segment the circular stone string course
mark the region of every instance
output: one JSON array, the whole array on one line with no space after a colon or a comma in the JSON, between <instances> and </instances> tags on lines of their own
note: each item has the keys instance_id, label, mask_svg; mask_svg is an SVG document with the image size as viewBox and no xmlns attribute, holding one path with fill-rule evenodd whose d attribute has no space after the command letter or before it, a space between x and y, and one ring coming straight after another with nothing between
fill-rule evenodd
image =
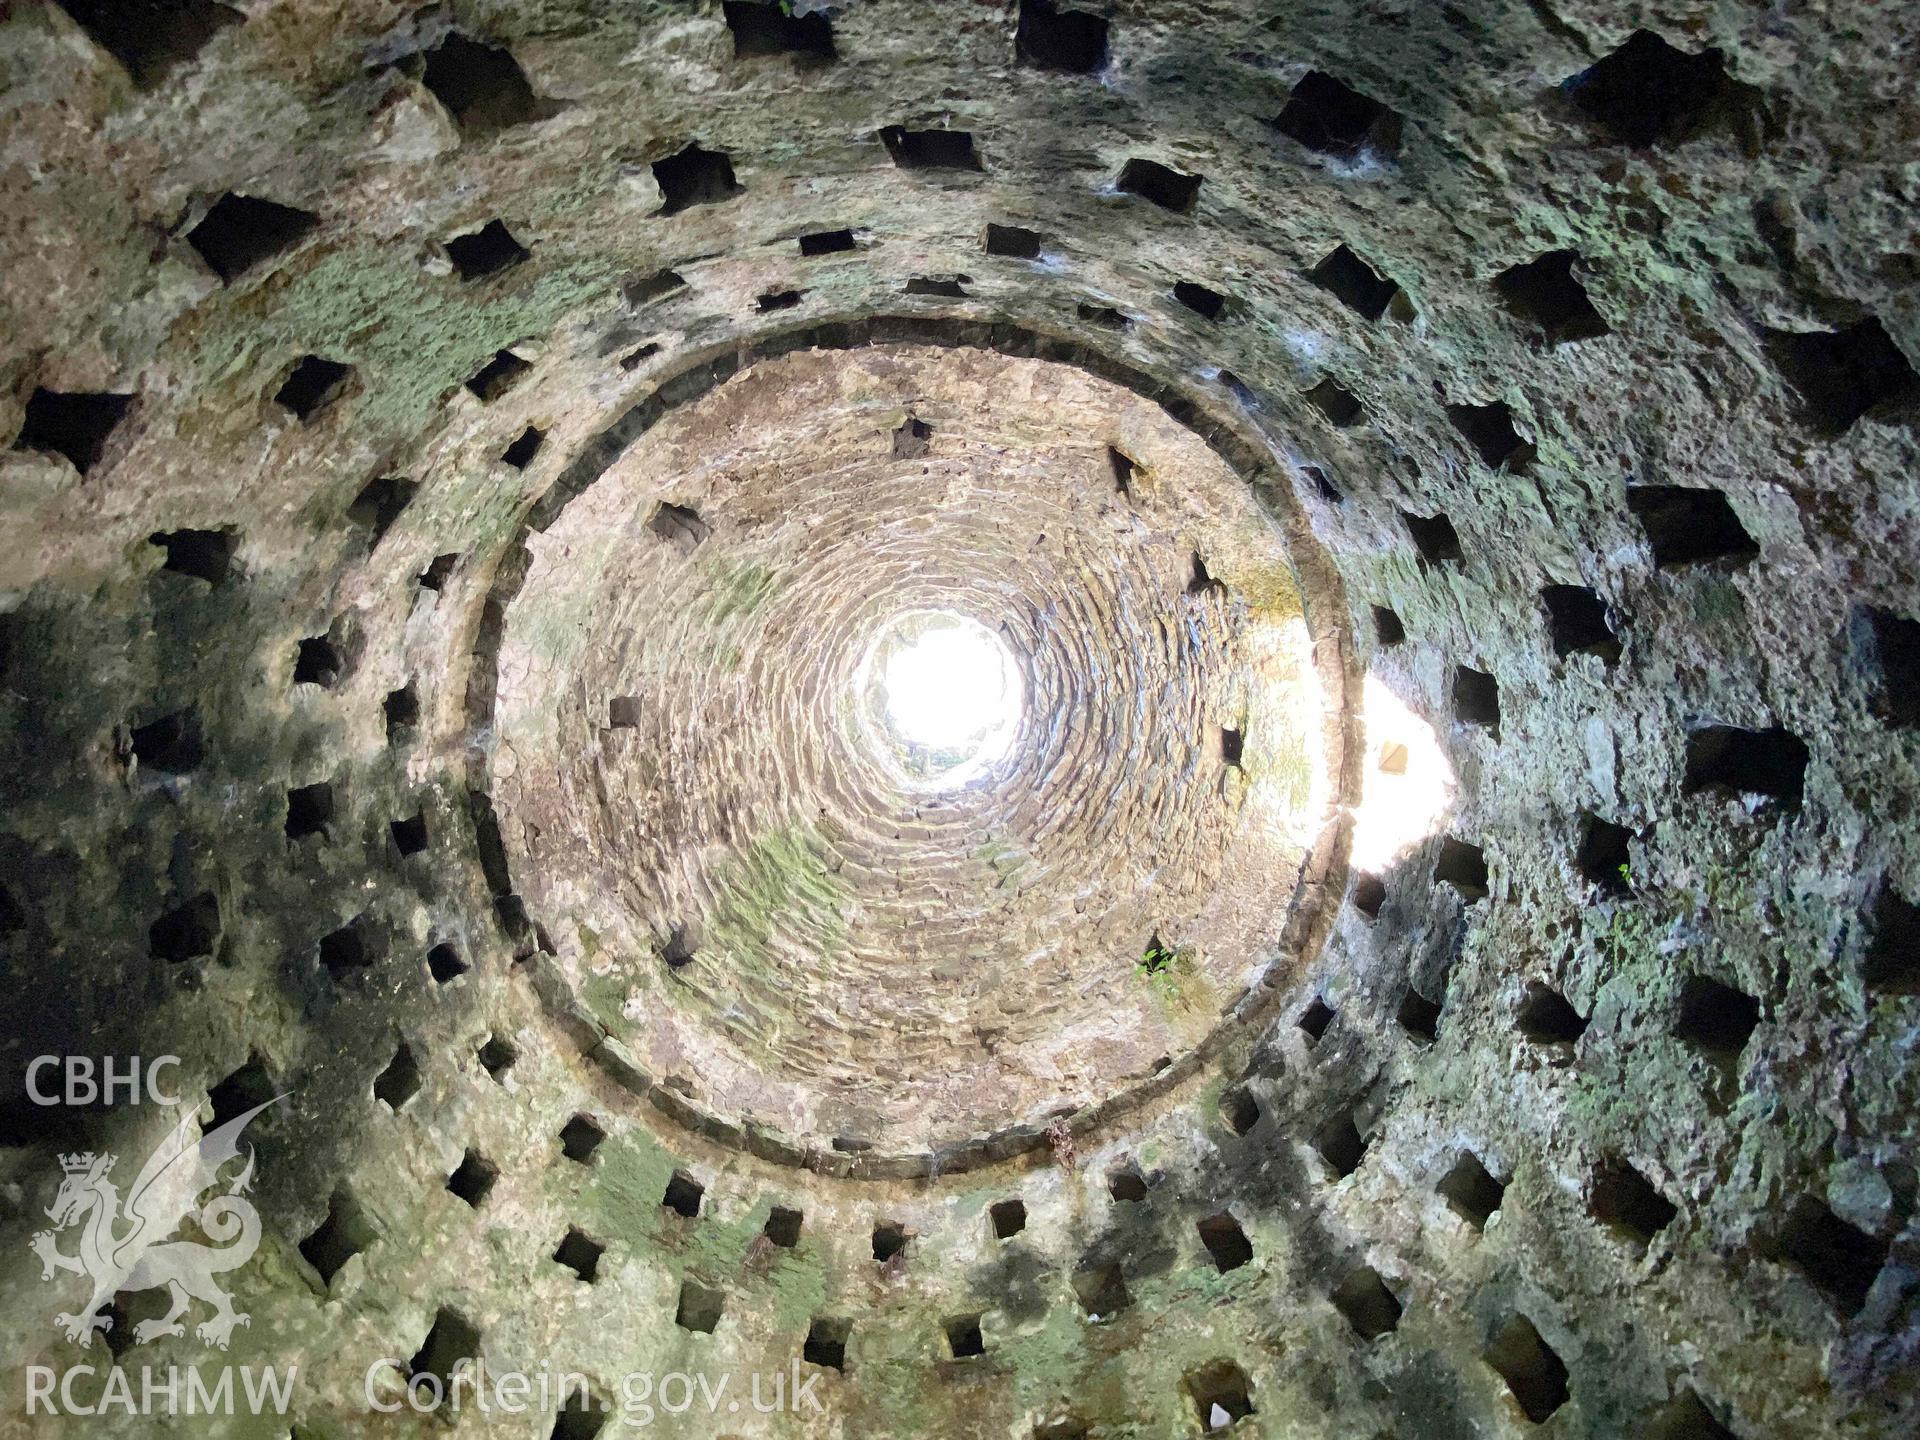
<instances>
[{"instance_id":1,"label":"circular stone string course","mask_svg":"<svg viewBox=\"0 0 1920 1440\"><path fill-rule=\"evenodd\" d=\"M1178 1078L1250 994L1295 965L1324 891L1309 860L1334 846L1346 691L1339 667L1317 660L1284 521L1198 436L1132 390L1069 365L975 348L884 343L849 350L811 349L757 361L657 421L525 540L526 567L502 612L487 733L491 799L513 885L574 998L636 1064L714 1128L765 1136L858 1173L945 1168L1042 1133L1049 1120L1115 1109Z\"/></svg>"}]
</instances>

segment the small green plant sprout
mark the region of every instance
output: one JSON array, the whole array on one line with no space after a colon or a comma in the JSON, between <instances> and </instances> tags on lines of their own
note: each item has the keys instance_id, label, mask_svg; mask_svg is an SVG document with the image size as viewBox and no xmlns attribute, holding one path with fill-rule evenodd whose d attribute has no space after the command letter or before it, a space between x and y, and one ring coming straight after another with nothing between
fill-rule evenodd
<instances>
[{"instance_id":1,"label":"small green plant sprout","mask_svg":"<svg viewBox=\"0 0 1920 1440\"><path fill-rule=\"evenodd\" d=\"M1183 978L1193 973L1194 963L1191 948L1186 946L1168 947L1155 933L1135 967L1136 972L1163 995L1172 996Z\"/></svg>"}]
</instances>

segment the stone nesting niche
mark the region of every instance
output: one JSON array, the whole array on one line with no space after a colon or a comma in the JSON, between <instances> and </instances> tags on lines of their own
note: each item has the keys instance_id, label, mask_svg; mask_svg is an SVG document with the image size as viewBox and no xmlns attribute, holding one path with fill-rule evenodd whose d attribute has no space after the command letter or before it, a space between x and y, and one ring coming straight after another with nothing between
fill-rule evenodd
<instances>
[{"instance_id":1,"label":"stone nesting niche","mask_svg":"<svg viewBox=\"0 0 1920 1440\"><path fill-rule=\"evenodd\" d=\"M557 949L569 987L622 1047L695 1108L816 1151L922 1162L1071 1115L1123 1109L1298 964L1327 892L1313 882L1334 847L1346 690L1334 640L1317 663L1284 524L1203 440L1132 391L1068 365L965 347L878 345L762 359L652 427L525 544L529 563L503 614L490 716L491 793L516 891ZM894 718L917 697L884 694L899 653L962 625L984 637L1014 709L949 753L917 752Z\"/></svg>"},{"instance_id":2,"label":"stone nesting niche","mask_svg":"<svg viewBox=\"0 0 1920 1440\"><path fill-rule=\"evenodd\" d=\"M1181 1440L1185 1438L1878 1440L1920 1432L1914 1317L1920 1262L1920 524L1914 6L1490 0L1321 6L1230 0L685 0L653 5L554 0L23 0L0 12L0 1435L605 1439L624 1417L560 1407L369 1416L368 1403L478 1358L492 1374L574 1372L618 1411L634 1375L800 1376L824 1412L652 1413L653 1433L715 1439ZM73 1154L115 1155L120 1187L168 1135L205 1133L266 1104L249 1129L259 1249L223 1281L248 1321L211 1345L200 1299L167 1334L167 1293L114 1282L89 1345L66 1333L86 1283L35 1255ZM99 1399L108 1367L299 1366L285 1416L27 1415L27 1366L82 1376L62 1408ZM177 1057L166 1104L32 1104L24 1072L37 1055Z\"/></svg>"}]
</instances>

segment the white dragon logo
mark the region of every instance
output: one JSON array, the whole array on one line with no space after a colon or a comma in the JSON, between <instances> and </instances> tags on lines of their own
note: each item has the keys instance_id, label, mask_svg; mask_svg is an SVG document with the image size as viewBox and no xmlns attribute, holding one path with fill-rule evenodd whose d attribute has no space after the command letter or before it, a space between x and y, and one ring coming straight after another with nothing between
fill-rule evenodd
<instances>
[{"instance_id":1,"label":"white dragon logo","mask_svg":"<svg viewBox=\"0 0 1920 1440\"><path fill-rule=\"evenodd\" d=\"M256 1251L261 1233L258 1212L244 1197L253 1176L254 1154L239 1138L247 1123L281 1096L249 1110L194 1142L198 1119L190 1111L149 1158L130 1187L123 1217L118 1189L108 1178L118 1156L90 1152L59 1156L65 1177L47 1214L55 1225L34 1235L28 1248L42 1260L44 1282L60 1271L86 1275L93 1285L90 1299L76 1311L54 1317L68 1339L88 1348L95 1332L107 1333L114 1318L100 1311L118 1292L168 1288L171 1302L167 1315L134 1326L135 1343L184 1334L180 1318L193 1298L213 1306L215 1314L195 1328L200 1340L226 1350L234 1326L249 1323L214 1277L243 1265ZM198 1227L214 1245L170 1239L202 1193L219 1182L220 1169L244 1153L246 1163L225 1189L197 1210ZM57 1249L56 1234L84 1220L76 1255ZM129 1231L116 1233L122 1219L132 1222Z\"/></svg>"}]
</instances>

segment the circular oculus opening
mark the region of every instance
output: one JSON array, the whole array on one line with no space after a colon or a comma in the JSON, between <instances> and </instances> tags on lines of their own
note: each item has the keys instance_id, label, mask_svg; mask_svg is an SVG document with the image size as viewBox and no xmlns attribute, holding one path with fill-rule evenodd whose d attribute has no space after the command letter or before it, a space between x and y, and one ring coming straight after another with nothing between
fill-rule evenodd
<instances>
[{"instance_id":1,"label":"circular oculus opening","mask_svg":"<svg viewBox=\"0 0 1920 1440\"><path fill-rule=\"evenodd\" d=\"M913 786L953 790L977 780L1012 749L1023 715L1024 687L1016 657L1001 637L973 618L945 612L923 612L898 617L883 630L862 665L860 684L866 729L880 759L896 779Z\"/></svg>"}]
</instances>

